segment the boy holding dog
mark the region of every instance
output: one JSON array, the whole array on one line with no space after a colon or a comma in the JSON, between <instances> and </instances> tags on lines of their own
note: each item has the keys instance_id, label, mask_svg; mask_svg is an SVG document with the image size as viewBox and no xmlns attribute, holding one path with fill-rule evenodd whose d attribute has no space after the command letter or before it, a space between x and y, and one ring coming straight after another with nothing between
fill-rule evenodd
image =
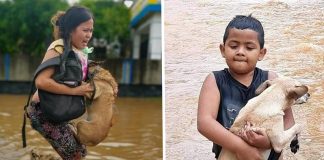
<instances>
[{"instance_id":1,"label":"boy holding dog","mask_svg":"<svg viewBox=\"0 0 324 160\"><path fill-rule=\"evenodd\" d=\"M213 151L217 159L221 151L222 147L226 148L235 154L237 159L244 160L248 159L251 160L261 159L261 155L258 149L270 149L271 145L266 133L247 131L243 132L240 137L235 135L228 130L233 123L241 108L246 104L248 100L256 96L255 91L260 84L269 79L273 79L277 77L275 73L270 71L266 71L256 67L257 62L263 59L267 51L264 47L264 33L262 25L260 21L250 15L248 16L238 15L231 20L225 30L223 42L219 47L222 55L229 67L223 70L210 73L206 78L202 86L199 99L197 124L199 132L204 136L213 142ZM291 108L285 110L284 121L284 128L288 129L295 123ZM281 153L276 153L272 150L268 160L274 160L279 159Z\"/></svg>"}]
</instances>

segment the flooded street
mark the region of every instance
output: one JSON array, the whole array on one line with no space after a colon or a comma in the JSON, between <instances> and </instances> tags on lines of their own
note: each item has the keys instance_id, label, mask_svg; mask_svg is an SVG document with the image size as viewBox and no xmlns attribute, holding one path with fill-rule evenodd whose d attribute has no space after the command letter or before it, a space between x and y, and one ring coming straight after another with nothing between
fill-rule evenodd
<instances>
[{"instance_id":1,"label":"flooded street","mask_svg":"<svg viewBox=\"0 0 324 160\"><path fill-rule=\"evenodd\" d=\"M227 0L223 1L203 0L165 0L164 5L165 72L165 100L166 159L187 159L204 160L213 159L212 143L200 134L197 130L197 106L200 89L205 78L211 71L220 70L226 67L225 61L222 57L218 47L222 40L226 25L236 15L246 15L250 14L259 19L263 25L265 32L265 46L268 52L264 60L259 62L257 66L263 69L275 71L279 74L294 78L308 85L311 97L306 104L293 107L295 122L305 125L300 137L300 150L295 154L291 153L289 147L285 147L284 159L313 160L324 159L324 33L324 1L318 0L286 1L264 0L260 1L252 0Z\"/></svg>"},{"instance_id":2,"label":"flooded street","mask_svg":"<svg viewBox=\"0 0 324 160\"><path fill-rule=\"evenodd\" d=\"M141 160L162 159L162 98L118 98L116 103L119 113L118 119L116 125L112 127L108 137L101 143L97 146L93 147L88 147L88 156L84 159L89 160L101 160L105 159L114 160ZM28 121L27 126L27 148L22 150L21 133L23 107L26 102L27 96L25 95L0 95L0 160L30 160L29 156L30 150L35 148L45 153L52 153L53 150L47 142L36 131L32 130Z\"/></svg>"}]
</instances>

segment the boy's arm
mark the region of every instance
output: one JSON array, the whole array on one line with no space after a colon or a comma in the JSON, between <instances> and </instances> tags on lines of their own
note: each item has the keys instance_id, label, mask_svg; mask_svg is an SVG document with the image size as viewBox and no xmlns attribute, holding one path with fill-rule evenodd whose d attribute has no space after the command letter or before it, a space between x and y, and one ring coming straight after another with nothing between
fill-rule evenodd
<instances>
[{"instance_id":1,"label":"boy's arm","mask_svg":"<svg viewBox=\"0 0 324 160\"><path fill-rule=\"evenodd\" d=\"M249 145L243 140L226 129L218 122L216 120L220 102L220 94L213 74L209 74L206 78L201 89L198 106L197 125L198 131L207 138L213 142L220 145L225 148L236 154L237 158L242 159L249 159L260 158L261 156L257 149Z\"/></svg>"},{"instance_id":2,"label":"boy's arm","mask_svg":"<svg viewBox=\"0 0 324 160\"><path fill-rule=\"evenodd\" d=\"M257 131L247 129L247 130L242 132L239 136L249 144L255 147L262 149L271 149L271 144L269 139L265 131L266 130L255 130ZM250 125L248 121L247 123L247 128L254 127Z\"/></svg>"},{"instance_id":3,"label":"boy's arm","mask_svg":"<svg viewBox=\"0 0 324 160\"><path fill-rule=\"evenodd\" d=\"M292 127L295 123L292 110L290 106L289 108L288 108L283 112L285 113L284 118L284 130L286 130Z\"/></svg>"}]
</instances>

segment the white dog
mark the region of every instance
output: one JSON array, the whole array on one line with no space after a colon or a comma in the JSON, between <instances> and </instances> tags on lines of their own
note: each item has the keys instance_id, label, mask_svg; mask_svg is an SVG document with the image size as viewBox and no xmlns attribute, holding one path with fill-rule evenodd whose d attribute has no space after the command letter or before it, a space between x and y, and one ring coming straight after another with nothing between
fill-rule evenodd
<instances>
[{"instance_id":1,"label":"white dog","mask_svg":"<svg viewBox=\"0 0 324 160\"><path fill-rule=\"evenodd\" d=\"M309 96L307 92L308 88L297 81L290 78L284 77L280 77L273 80L267 80L257 88L256 93L260 95L251 99L248 102L240 111L231 128L230 127L230 131L239 136L239 132L243 129L247 122L251 123L254 130L259 130L265 131L271 143L273 149L277 152L281 152L285 145L293 139L295 135L301 133L301 125L297 124L293 125L290 129L284 130L283 118L285 109L293 105L296 101L296 100L304 95ZM219 156L218 160L235 160L236 158L235 154L223 148ZM263 159L267 159L270 153L270 149L262 152Z\"/></svg>"}]
</instances>

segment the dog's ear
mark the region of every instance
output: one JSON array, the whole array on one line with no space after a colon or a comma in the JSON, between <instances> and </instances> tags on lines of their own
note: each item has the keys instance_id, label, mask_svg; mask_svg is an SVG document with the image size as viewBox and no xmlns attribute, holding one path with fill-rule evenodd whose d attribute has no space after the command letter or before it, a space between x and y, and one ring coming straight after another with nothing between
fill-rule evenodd
<instances>
[{"instance_id":1,"label":"dog's ear","mask_svg":"<svg viewBox=\"0 0 324 160\"><path fill-rule=\"evenodd\" d=\"M98 98L102 93L102 89L101 91L100 87L95 86L96 88L95 94L93 98L94 99Z\"/></svg>"},{"instance_id":2,"label":"dog's ear","mask_svg":"<svg viewBox=\"0 0 324 160\"><path fill-rule=\"evenodd\" d=\"M308 91L308 87L304 85L299 85L301 86L295 86L291 88L287 89L288 93L288 97L291 98L295 99L295 100L301 97L307 93Z\"/></svg>"},{"instance_id":3,"label":"dog's ear","mask_svg":"<svg viewBox=\"0 0 324 160\"><path fill-rule=\"evenodd\" d=\"M256 89L255 94L258 95L260 94L271 85L272 80L267 80L264 82Z\"/></svg>"}]
</instances>

